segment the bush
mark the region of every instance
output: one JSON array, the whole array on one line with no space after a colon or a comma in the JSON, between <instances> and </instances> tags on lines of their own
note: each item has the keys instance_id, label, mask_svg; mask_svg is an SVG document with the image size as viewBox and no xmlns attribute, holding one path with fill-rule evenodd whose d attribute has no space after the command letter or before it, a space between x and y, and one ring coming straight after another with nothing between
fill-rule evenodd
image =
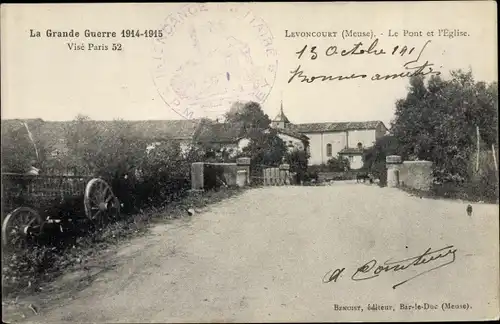
<instances>
[{"instance_id":1,"label":"bush","mask_svg":"<svg viewBox=\"0 0 500 324\"><path fill-rule=\"evenodd\" d=\"M296 174L296 183L299 183L304 180L308 168L308 164L309 154L302 150L294 150L289 152L285 155L285 160L290 166L290 172Z\"/></svg>"},{"instance_id":2,"label":"bush","mask_svg":"<svg viewBox=\"0 0 500 324\"><path fill-rule=\"evenodd\" d=\"M86 117L78 116L68 129L66 142L68 147L68 154L62 158L66 160L62 164L74 169L80 174L91 174L102 177L112 185L114 193L124 205L122 211L126 213L132 213L149 206L162 206L185 195L190 186L190 177L191 163L202 160L204 152L194 147L187 152L181 152L180 143L175 141L165 141L156 143L131 136L130 124L119 120L109 123L104 127Z\"/></svg>"},{"instance_id":3,"label":"bush","mask_svg":"<svg viewBox=\"0 0 500 324\"><path fill-rule=\"evenodd\" d=\"M313 180L316 182L318 181L319 175L318 176L318 171L314 169L308 169L304 176L304 180L305 182L309 182Z\"/></svg>"},{"instance_id":4,"label":"bush","mask_svg":"<svg viewBox=\"0 0 500 324\"><path fill-rule=\"evenodd\" d=\"M336 157L332 157L327 163L328 170L334 172L338 172L349 171L350 169L350 163L348 159L340 155Z\"/></svg>"}]
</instances>

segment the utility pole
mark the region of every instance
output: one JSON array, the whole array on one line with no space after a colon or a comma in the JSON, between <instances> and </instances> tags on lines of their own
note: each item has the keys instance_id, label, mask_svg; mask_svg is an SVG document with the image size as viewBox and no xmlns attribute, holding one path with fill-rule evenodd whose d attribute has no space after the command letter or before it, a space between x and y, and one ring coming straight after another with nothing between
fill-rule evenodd
<instances>
[{"instance_id":1,"label":"utility pole","mask_svg":"<svg viewBox=\"0 0 500 324\"><path fill-rule=\"evenodd\" d=\"M478 172L479 168L479 163L480 145L480 135L479 126L476 126L477 140L477 150L476 167L476 172Z\"/></svg>"},{"instance_id":2,"label":"utility pole","mask_svg":"<svg viewBox=\"0 0 500 324\"><path fill-rule=\"evenodd\" d=\"M498 171L498 166L497 162L496 157L495 145L493 143L492 145L492 151L494 163L495 169L495 171L499 172Z\"/></svg>"}]
</instances>

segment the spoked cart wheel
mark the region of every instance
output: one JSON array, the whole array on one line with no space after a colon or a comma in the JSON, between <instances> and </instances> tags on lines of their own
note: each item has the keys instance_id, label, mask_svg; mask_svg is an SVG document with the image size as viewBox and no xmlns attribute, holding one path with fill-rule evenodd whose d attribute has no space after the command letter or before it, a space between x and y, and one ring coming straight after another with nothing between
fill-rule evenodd
<instances>
[{"instance_id":1,"label":"spoked cart wheel","mask_svg":"<svg viewBox=\"0 0 500 324\"><path fill-rule=\"evenodd\" d=\"M37 211L28 207L18 207L6 216L2 224L2 243L6 248L20 249L26 246L29 238L38 236L43 223L43 219Z\"/></svg>"},{"instance_id":2,"label":"spoked cart wheel","mask_svg":"<svg viewBox=\"0 0 500 324\"><path fill-rule=\"evenodd\" d=\"M95 177L94 179L90 180L85 188L84 199L85 215L96 225L101 227L110 220L119 218L120 206L119 201L112 191L111 187L103 180Z\"/></svg>"}]
</instances>

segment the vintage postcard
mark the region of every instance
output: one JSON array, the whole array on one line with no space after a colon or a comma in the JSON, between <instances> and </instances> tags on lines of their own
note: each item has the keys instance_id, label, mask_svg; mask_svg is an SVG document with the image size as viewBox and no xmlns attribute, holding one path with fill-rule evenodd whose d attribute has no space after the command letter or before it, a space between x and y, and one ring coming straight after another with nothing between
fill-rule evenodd
<instances>
[{"instance_id":1,"label":"vintage postcard","mask_svg":"<svg viewBox=\"0 0 500 324\"><path fill-rule=\"evenodd\" d=\"M1 11L2 253L2 314L5 322L55 323L70 322L116 323L181 322L380 322L498 320L500 312L498 170L498 97L497 6L493 1L448 1L440 2L169 3L85 4L2 4Z\"/></svg>"}]
</instances>

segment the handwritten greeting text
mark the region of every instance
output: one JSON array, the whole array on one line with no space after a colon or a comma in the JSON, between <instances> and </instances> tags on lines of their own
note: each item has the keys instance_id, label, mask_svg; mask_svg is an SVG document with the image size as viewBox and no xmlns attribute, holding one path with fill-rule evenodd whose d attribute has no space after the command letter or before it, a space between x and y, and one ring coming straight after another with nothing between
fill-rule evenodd
<instances>
[{"instance_id":1,"label":"handwritten greeting text","mask_svg":"<svg viewBox=\"0 0 500 324\"><path fill-rule=\"evenodd\" d=\"M392 73L375 73L370 75L366 73L353 73L345 75L330 75L324 74L311 76L305 73L300 63L295 70L290 71L291 75L287 83L298 81L304 83L312 83L316 81L322 82L327 81L340 81L354 79L369 79L372 81L381 81L402 78L408 78L416 76L435 75L441 75L440 71L435 70L435 65L427 60L422 62L421 57L425 49L432 41L428 40L420 47L409 47L405 45L399 45L395 46L389 51L379 46L379 39L377 38L367 47L363 42L359 42L347 49L341 49L336 46L330 46L322 50L316 46L311 46L305 45L301 50L296 53L299 60L303 59L316 60L322 56L327 57L336 56L340 57L353 56L381 56L388 55L402 57L406 57L410 60L403 64L403 70Z\"/></svg>"}]
</instances>

